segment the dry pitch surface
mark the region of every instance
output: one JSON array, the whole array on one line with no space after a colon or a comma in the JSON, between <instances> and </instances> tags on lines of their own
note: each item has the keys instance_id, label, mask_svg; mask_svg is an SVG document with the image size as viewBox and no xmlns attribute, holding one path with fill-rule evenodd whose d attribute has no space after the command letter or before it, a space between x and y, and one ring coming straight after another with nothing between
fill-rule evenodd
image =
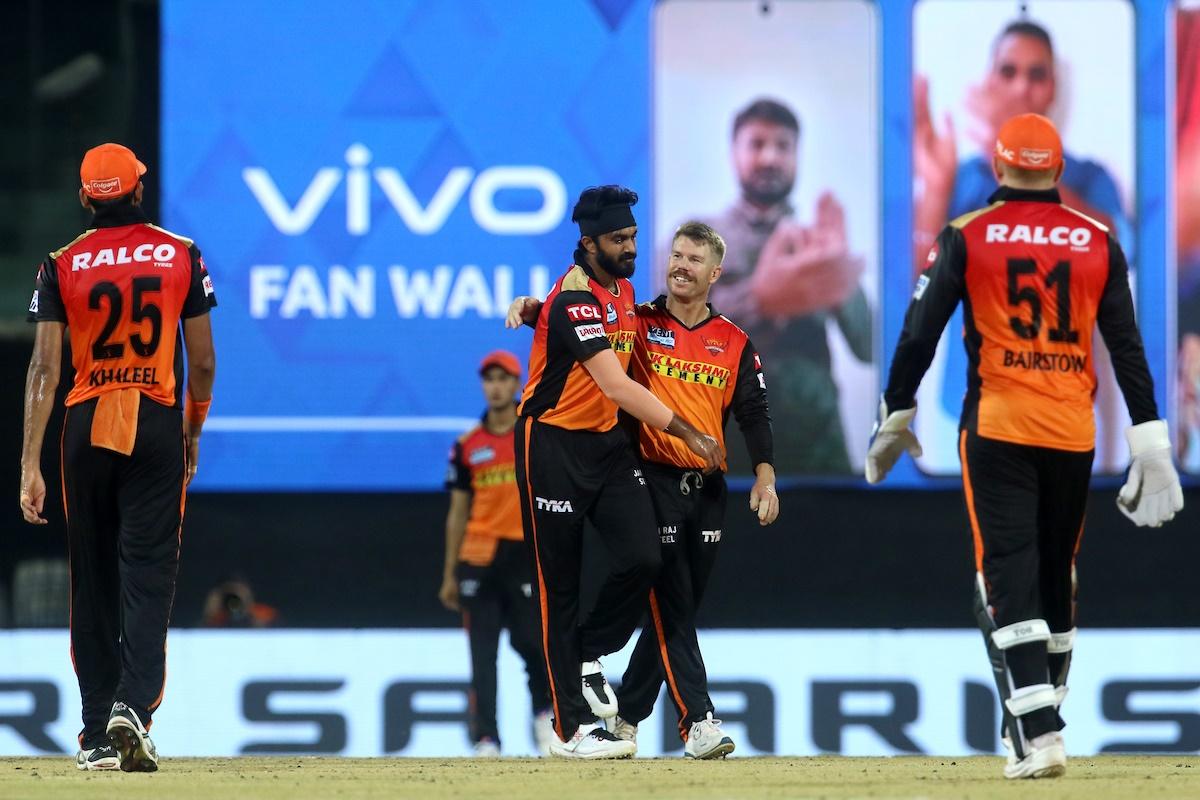
<instances>
[{"instance_id":1,"label":"dry pitch surface","mask_svg":"<svg viewBox=\"0 0 1200 800\"><path fill-rule=\"evenodd\" d=\"M0 758L0 798L118 798L122 799L263 798L297 800L304 798L521 798L525 800L580 797L721 799L726 798L964 798L1038 798L1097 800L1139 798L1200 798L1200 757L1109 756L1071 759L1066 777L1050 780L1007 782L1000 776L1000 758L853 758L845 757L729 759L723 762L686 762L682 759L641 759L623 762L570 762L527 759L481 760L457 759L365 759L265 757L226 759L165 758L157 774L79 773L70 758Z\"/></svg>"}]
</instances>

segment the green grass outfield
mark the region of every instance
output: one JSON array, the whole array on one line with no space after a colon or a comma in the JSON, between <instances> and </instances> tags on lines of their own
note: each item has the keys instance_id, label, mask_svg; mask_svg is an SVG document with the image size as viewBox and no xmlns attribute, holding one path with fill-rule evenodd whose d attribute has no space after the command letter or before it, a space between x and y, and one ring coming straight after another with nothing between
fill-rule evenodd
<instances>
[{"instance_id":1,"label":"green grass outfield","mask_svg":"<svg viewBox=\"0 0 1200 800\"><path fill-rule=\"evenodd\" d=\"M1056 800L1098 800L1136 798L1200 798L1200 757L1105 756L1072 758L1064 778L1033 781L1004 781L1000 757L943 758L913 757L879 758L833 757L795 758L734 758L721 762L691 762L678 758L589 763L531 759L379 759L264 757L221 759L164 758L158 774L78 772L71 758L0 758L0 799L17 800L28 798L166 798L185 800L192 798L385 798L555 798L681 798L711 800L727 798L963 798L1052 798Z\"/></svg>"}]
</instances>

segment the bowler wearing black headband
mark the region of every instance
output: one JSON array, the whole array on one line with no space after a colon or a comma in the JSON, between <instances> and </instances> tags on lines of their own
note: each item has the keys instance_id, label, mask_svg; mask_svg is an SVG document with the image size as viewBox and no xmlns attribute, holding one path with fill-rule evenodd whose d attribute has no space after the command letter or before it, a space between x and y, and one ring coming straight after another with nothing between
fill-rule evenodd
<instances>
[{"instance_id":1,"label":"bowler wearing black headband","mask_svg":"<svg viewBox=\"0 0 1200 800\"><path fill-rule=\"evenodd\" d=\"M533 554L543 650L550 684L556 739L551 744L551 755L585 759L625 758L633 755L637 746L613 736L595 721L617 715L617 703L601 672L599 657L623 648L639 622L660 563L660 548L651 498L629 439L617 425L618 408L648 425L681 438L714 471L725 457L719 442L688 424L627 374L637 330L633 289L628 280L635 270L637 225L632 210L638 195L622 186L600 186L582 192L571 217L579 225L580 237L572 265L553 287L539 313L515 435L516 464L525 539ZM611 569L592 611L581 623L579 605L583 521L591 520L609 551Z\"/></svg>"}]
</instances>

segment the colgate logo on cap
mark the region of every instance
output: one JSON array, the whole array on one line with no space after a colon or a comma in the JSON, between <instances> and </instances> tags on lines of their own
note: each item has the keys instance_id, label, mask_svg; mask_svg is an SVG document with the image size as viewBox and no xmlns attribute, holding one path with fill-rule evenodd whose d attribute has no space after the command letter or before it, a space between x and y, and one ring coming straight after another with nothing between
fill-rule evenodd
<instances>
[{"instance_id":1,"label":"colgate logo on cap","mask_svg":"<svg viewBox=\"0 0 1200 800\"><path fill-rule=\"evenodd\" d=\"M121 181L119 177L115 177L107 179L102 179L89 181L88 186L89 193L94 196L117 195L121 194Z\"/></svg>"},{"instance_id":2,"label":"colgate logo on cap","mask_svg":"<svg viewBox=\"0 0 1200 800\"><path fill-rule=\"evenodd\" d=\"M1019 161L1023 164L1035 167L1045 166L1051 159L1053 154L1051 150L1037 149L1021 148Z\"/></svg>"}]
</instances>

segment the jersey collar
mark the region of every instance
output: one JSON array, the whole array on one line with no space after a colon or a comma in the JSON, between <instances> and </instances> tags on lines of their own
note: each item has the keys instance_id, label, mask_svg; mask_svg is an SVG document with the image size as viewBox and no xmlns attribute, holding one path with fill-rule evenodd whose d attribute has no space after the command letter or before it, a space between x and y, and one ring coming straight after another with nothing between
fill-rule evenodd
<instances>
[{"instance_id":1,"label":"jersey collar","mask_svg":"<svg viewBox=\"0 0 1200 800\"><path fill-rule=\"evenodd\" d=\"M711 303L705 303L709 311L709 316L699 322L694 326L689 327L668 310L667 305L667 298L665 294L661 294L650 303L658 310L666 314L677 323L689 331L698 329L719 316L719 312L714 309Z\"/></svg>"},{"instance_id":2,"label":"jersey collar","mask_svg":"<svg viewBox=\"0 0 1200 800\"><path fill-rule=\"evenodd\" d=\"M91 227L96 228L118 227L122 226L148 223L148 218L140 206L128 205L121 205L116 207L102 208L97 208L93 216Z\"/></svg>"},{"instance_id":3,"label":"jersey collar","mask_svg":"<svg viewBox=\"0 0 1200 800\"><path fill-rule=\"evenodd\" d=\"M1021 201L1053 203L1058 204L1062 202L1057 188L1042 190L1019 189L1001 185L988 199L989 204L1001 201L1010 201L1017 202Z\"/></svg>"}]
</instances>

